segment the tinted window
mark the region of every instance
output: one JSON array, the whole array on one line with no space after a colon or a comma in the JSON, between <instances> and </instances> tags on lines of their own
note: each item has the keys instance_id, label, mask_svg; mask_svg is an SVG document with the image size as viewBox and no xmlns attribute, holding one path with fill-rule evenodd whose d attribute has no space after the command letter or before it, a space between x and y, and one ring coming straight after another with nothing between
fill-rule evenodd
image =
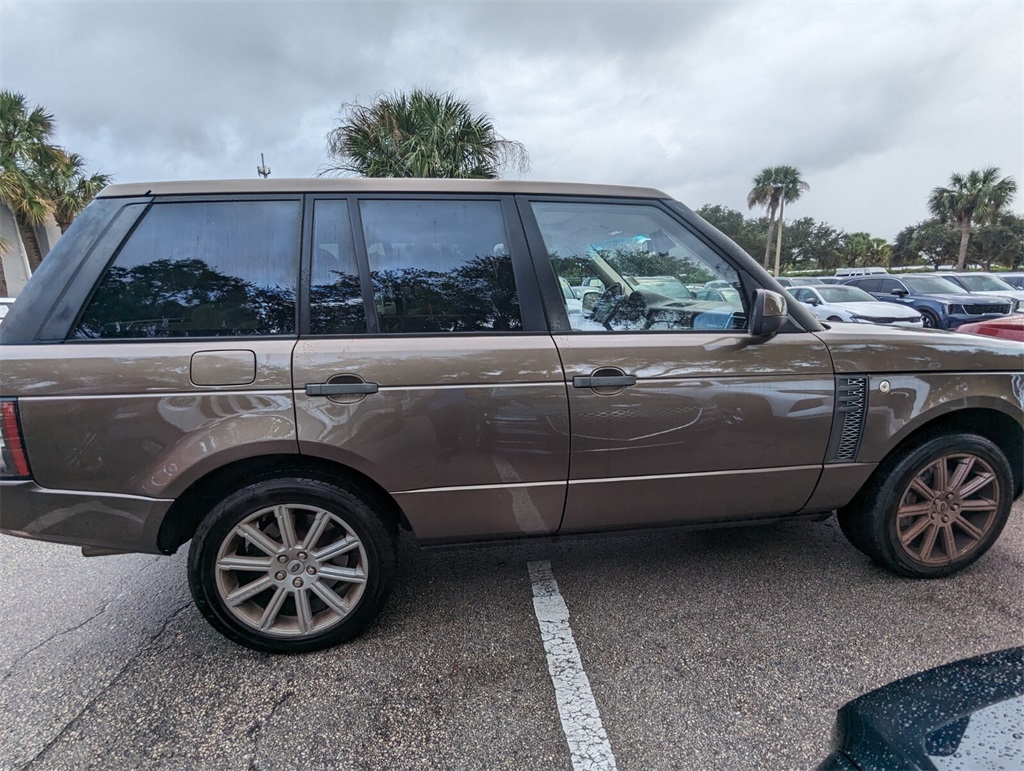
<instances>
[{"instance_id":1,"label":"tinted window","mask_svg":"<svg viewBox=\"0 0 1024 771\"><path fill-rule=\"evenodd\" d=\"M746 324L742 288L734 268L681 225L655 206L594 203L564 203L538 202L531 204L556 275L573 286L583 285L598 276L605 289L597 301L585 301L581 310L567 303L566 310L572 329L582 331L628 331L649 330L674 331L745 328Z\"/></svg>"},{"instance_id":2,"label":"tinted window","mask_svg":"<svg viewBox=\"0 0 1024 771\"><path fill-rule=\"evenodd\" d=\"M880 279L858 279L849 283L869 293L879 291Z\"/></svg>"},{"instance_id":3,"label":"tinted window","mask_svg":"<svg viewBox=\"0 0 1024 771\"><path fill-rule=\"evenodd\" d=\"M353 334L366 332L366 319L358 268L356 264L347 202L342 200L315 201L313 223L313 244L310 303L310 330L312 334Z\"/></svg>"},{"instance_id":4,"label":"tinted window","mask_svg":"<svg viewBox=\"0 0 1024 771\"><path fill-rule=\"evenodd\" d=\"M922 294L969 294L966 290L950 281L939 277L929 276L924 277L920 276L904 277L904 282L912 292Z\"/></svg>"},{"instance_id":5,"label":"tinted window","mask_svg":"<svg viewBox=\"0 0 1024 771\"><path fill-rule=\"evenodd\" d=\"M121 249L74 332L78 338L132 338L294 334L295 325L295 288L297 283L300 204L296 201L252 201L240 202L163 203L154 205Z\"/></svg>"},{"instance_id":6,"label":"tinted window","mask_svg":"<svg viewBox=\"0 0 1024 771\"><path fill-rule=\"evenodd\" d=\"M374 297L382 333L422 333L521 330L522 322L500 203L492 201L372 201L362 201L360 207Z\"/></svg>"},{"instance_id":7,"label":"tinted window","mask_svg":"<svg viewBox=\"0 0 1024 771\"><path fill-rule=\"evenodd\" d=\"M881 279L878 283L878 289L874 290L880 293L891 294L893 290L902 289L904 288L900 282L894 279Z\"/></svg>"}]
</instances>

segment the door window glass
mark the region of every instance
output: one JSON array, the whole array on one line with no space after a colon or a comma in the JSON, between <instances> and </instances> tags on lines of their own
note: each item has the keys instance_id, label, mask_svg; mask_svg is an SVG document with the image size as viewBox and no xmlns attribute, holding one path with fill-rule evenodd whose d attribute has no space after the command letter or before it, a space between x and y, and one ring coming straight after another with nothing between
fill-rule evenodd
<instances>
[{"instance_id":1,"label":"door window glass","mask_svg":"<svg viewBox=\"0 0 1024 771\"><path fill-rule=\"evenodd\" d=\"M566 310L573 331L681 331L746 328L746 304L737 272L730 264L657 207L645 205L534 202L532 206L556 276L575 288L598 288L602 291L580 291L582 301L578 309L566 299Z\"/></svg>"},{"instance_id":2,"label":"door window glass","mask_svg":"<svg viewBox=\"0 0 1024 771\"><path fill-rule=\"evenodd\" d=\"M382 333L424 333L522 330L521 315L501 207L497 201L399 201L373 200L361 202L360 207L375 303Z\"/></svg>"},{"instance_id":3,"label":"door window glass","mask_svg":"<svg viewBox=\"0 0 1024 771\"><path fill-rule=\"evenodd\" d=\"M875 291L886 294L890 294L894 290L901 289L904 287L897 280L893 279L879 279L879 287Z\"/></svg>"},{"instance_id":4,"label":"door window glass","mask_svg":"<svg viewBox=\"0 0 1024 771\"><path fill-rule=\"evenodd\" d=\"M310 304L310 333L315 334L328 334L341 335L365 333L367 329L365 311L358 268L355 260L348 206L345 200L322 200L314 202L313 239Z\"/></svg>"},{"instance_id":5,"label":"door window glass","mask_svg":"<svg viewBox=\"0 0 1024 771\"><path fill-rule=\"evenodd\" d=\"M300 202L251 200L234 202L156 203L120 250L73 333L77 338L134 338L294 334L295 328L295 303L299 252Z\"/></svg>"}]
</instances>

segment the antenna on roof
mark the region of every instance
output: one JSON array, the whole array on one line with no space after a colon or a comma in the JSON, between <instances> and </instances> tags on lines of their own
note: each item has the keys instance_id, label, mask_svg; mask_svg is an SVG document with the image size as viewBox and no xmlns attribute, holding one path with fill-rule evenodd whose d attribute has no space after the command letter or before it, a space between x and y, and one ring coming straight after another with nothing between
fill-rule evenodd
<instances>
[{"instance_id":1,"label":"antenna on roof","mask_svg":"<svg viewBox=\"0 0 1024 771\"><path fill-rule=\"evenodd\" d=\"M271 173L271 169L265 165L264 155L261 151L261 165L257 167L257 173L260 177L265 179L269 177Z\"/></svg>"}]
</instances>

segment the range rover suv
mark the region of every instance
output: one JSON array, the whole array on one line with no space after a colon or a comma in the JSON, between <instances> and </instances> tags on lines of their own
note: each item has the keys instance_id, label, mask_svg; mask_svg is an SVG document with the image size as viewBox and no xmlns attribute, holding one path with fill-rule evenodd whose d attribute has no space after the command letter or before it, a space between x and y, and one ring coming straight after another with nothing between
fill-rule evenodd
<instances>
[{"instance_id":1,"label":"range rover suv","mask_svg":"<svg viewBox=\"0 0 1024 771\"><path fill-rule=\"evenodd\" d=\"M102 192L50 253L0 327L1 531L9 535L80 545L87 556L136 551L169 555L190 541L188 571L194 602L215 628L237 643L270 652L312 651L350 639L379 613L396 569L395 538L402 527L427 546L673 526L710 526L837 513L842 529L856 549L902 576L946 576L977 560L996 540L1024 483L1022 344L928 330L821 324L741 250L688 209L655 189L502 181L375 180L252 180L115 185ZM644 276L671 276L684 285L721 287L733 300L663 295ZM601 286L570 300L563 287Z\"/></svg>"}]
</instances>

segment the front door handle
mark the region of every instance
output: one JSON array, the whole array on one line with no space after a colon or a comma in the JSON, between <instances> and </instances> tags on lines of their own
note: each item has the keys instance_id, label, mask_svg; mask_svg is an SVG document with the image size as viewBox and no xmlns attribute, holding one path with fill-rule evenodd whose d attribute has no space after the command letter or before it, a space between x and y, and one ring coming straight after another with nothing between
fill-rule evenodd
<instances>
[{"instance_id":1,"label":"front door handle","mask_svg":"<svg viewBox=\"0 0 1024 771\"><path fill-rule=\"evenodd\" d=\"M378 383L367 382L335 383L310 383L305 385L305 392L307 396L320 396L361 395L377 393L379 389Z\"/></svg>"},{"instance_id":2,"label":"front door handle","mask_svg":"<svg viewBox=\"0 0 1024 771\"><path fill-rule=\"evenodd\" d=\"M574 376L572 383L574 388L622 387L635 385L637 381L635 376L622 374L614 376Z\"/></svg>"}]
</instances>

